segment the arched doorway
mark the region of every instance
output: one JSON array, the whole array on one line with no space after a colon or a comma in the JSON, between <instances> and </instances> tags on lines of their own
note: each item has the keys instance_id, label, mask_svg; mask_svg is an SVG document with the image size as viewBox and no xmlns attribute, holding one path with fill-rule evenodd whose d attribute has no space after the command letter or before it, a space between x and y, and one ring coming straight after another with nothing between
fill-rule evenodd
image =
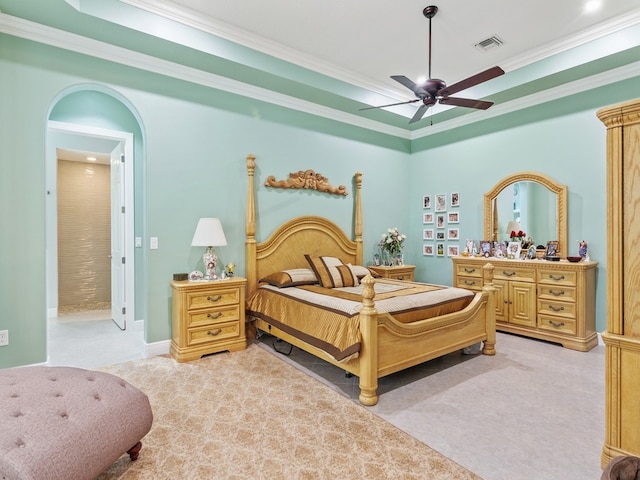
<instances>
[{"instance_id":1,"label":"arched doorway","mask_svg":"<svg viewBox=\"0 0 640 480\"><path fill-rule=\"evenodd\" d=\"M144 356L144 308L136 307L141 278L136 278L136 271L141 272L144 259L141 239L142 231L136 232L136 225L141 225L141 207L135 199L135 192L141 189L142 128L135 111L121 95L105 87L94 85L78 85L61 92L51 105L47 129L47 303L50 321L48 331L48 358L50 363L90 367L137 358Z\"/></svg>"}]
</instances>

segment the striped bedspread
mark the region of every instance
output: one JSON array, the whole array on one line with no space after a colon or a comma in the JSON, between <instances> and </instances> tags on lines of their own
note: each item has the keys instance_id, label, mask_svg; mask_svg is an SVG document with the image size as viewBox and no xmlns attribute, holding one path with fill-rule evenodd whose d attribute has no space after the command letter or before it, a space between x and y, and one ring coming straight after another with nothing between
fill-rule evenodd
<instances>
[{"instance_id":1,"label":"striped bedspread","mask_svg":"<svg viewBox=\"0 0 640 480\"><path fill-rule=\"evenodd\" d=\"M247 299L246 308L248 317L259 318L288 333L295 336L308 343L325 351L339 361L354 357L360 351L359 312L361 306L362 286L328 289L316 285L286 288L279 288L267 285L263 285ZM378 312L391 314L398 322L409 323L458 311L466 307L474 297L474 293L464 289L435 285L398 281L390 279L377 279L374 287L376 294L374 300Z\"/></svg>"}]
</instances>

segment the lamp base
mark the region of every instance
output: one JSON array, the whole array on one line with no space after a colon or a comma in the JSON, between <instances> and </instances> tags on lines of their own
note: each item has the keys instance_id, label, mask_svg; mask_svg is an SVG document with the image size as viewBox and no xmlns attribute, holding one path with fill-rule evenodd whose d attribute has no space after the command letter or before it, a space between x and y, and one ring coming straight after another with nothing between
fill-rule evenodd
<instances>
[{"instance_id":1,"label":"lamp base","mask_svg":"<svg viewBox=\"0 0 640 480\"><path fill-rule=\"evenodd\" d=\"M206 273L205 276L206 279L217 279L216 271L216 267L218 258L214 251L213 247L208 247L203 255L203 262Z\"/></svg>"}]
</instances>

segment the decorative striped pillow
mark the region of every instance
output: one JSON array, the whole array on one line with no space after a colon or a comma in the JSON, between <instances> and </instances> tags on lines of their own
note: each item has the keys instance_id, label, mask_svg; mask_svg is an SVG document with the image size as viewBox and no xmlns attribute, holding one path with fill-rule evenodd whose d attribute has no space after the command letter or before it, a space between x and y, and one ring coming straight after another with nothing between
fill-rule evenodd
<instances>
[{"instance_id":1,"label":"decorative striped pillow","mask_svg":"<svg viewBox=\"0 0 640 480\"><path fill-rule=\"evenodd\" d=\"M281 288L291 287L301 285L310 285L318 283L318 279L311 269L301 268L297 269L293 269L276 272L266 276L259 281L262 283L266 283Z\"/></svg>"},{"instance_id":2,"label":"decorative striped pillow","mask_svg":"<svg viewBox=\"0 0 640 480\"><path fill-rule=\"evenodd\" d=\"M306 254L305 256L321 285L326 288L350 287L359 285L359 280L352 270L349 265L345 265L341 260L335 257L321 256Z\"/></svg>"}]
</instances>

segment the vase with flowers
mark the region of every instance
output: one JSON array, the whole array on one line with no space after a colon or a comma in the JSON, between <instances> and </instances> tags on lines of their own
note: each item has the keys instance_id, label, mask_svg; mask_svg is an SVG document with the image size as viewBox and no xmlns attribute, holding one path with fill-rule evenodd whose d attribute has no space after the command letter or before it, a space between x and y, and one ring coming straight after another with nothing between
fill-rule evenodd
<instances>
[{"instance_id":1,"label":"vase with flowers","mask_svg":"<svg viewBox=\"0 0 640 480\"><path fill-rule=\"evenodd\" d=\"M520 230L517 231L513 230L510 233L511 242L520 242L522 245L526 237L526 233L524 231Z\"/></svg>"},{"instance_id":2,"label":"vase with flowers","mask_svg":"<svg viewBox=\"0 0 640 480\"><path fill-rule=\"evenodd\" d=\"M402 265L402 251L404 247L404 242L407 238L405 234L400 233L397 227L388 228L387 232L382 234L379 246L385 258L384 262L388 265Z\"/></svg>"}]
</instances>

